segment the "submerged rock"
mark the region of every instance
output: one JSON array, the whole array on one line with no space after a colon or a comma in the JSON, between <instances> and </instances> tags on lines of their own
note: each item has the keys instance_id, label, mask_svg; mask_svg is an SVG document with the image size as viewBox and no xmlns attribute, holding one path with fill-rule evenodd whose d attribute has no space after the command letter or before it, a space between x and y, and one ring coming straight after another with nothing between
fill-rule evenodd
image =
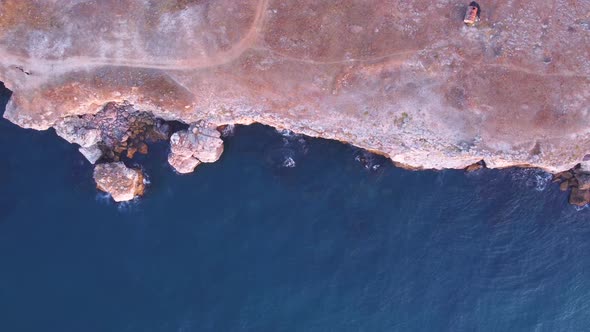
<instances>
[{"instance_id":1,"label":"submerged rock","mask_svg":"<svg viewBox=\"0 0 590 332\"><path fill-rule=\"evenodd\" d=\"M187 130L180 131L173 134L170 139L171 149L170 153L168 157L168 162L180 173L191 173L201 163L211 163L217 161L223 152L223 141L221 138L221 134L213 125L202 122L190 125Z\"/></svg>"},{"instance_id":2,"label":"submerged rock","mask_svg":"<svg viewBox=\"0 0 590 332\"><path fill-rule=\"evenodd\" d=\"M93 176L97 184L97 188L111 195L112 198L117 202L129 201L144 194L145 187L144 176L141 170L126 167L123 162L115 162L111 163L99 164L95 166L95 167Z\"/></svg>"},{"instance_id":3,"label":"submerged rock","mask_svg":"<svg viewBox=\"0 0 590 332\"><path fill-rule=\"evenodd\" d=\"M578 188L573 188L570 195L569 199L569 203L573 205L580 206L584 206L590 202L590 191L586 190L582 190Z\"/></svg>"}]
</instances>

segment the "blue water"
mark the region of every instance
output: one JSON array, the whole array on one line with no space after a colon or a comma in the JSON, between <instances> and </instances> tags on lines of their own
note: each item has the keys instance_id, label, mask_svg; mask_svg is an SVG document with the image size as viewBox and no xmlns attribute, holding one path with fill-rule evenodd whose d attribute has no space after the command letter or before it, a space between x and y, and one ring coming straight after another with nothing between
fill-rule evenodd
<instances>
[{"instance_id":1,"label":"blue water","mask_svg":"<svg viewBox=\"0 0 590 332\"><path fill-rule=\"evenodd\" d=\"M154 146L149 157L139 160L152 181L146 196L137 202L118 206L96 191L91 177L92 168L75 149L52 133L20 129L3 119L0 124L0 331L86 331L438 331L586 331L590 325L590 210L577 210L566 203L567 198L542 172L531 170L488 170L467 174L461 171L413 172L396 168L381 158L368 155L365 164L358 161L363 152L341 143L286 135L264 126L239 127L226 141L226 151L219 163L200 166L194 175L176 176L166 163L166 146ZM282 167L289 156L296 162L295 167ZM2 91L2 107L9 95Z\"/></svg>"}]
</instances>

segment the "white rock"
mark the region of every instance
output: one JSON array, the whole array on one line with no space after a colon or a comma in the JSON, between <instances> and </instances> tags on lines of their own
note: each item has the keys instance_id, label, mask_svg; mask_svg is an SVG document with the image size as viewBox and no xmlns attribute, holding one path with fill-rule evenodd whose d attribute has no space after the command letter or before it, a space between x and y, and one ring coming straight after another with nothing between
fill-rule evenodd
<instances>
[{"instance_id":1,"label":"white rock","mask_svg":"<svg viewBox=\"0 0 590 332\"><path fill-rule=\"evenodd\" d=\"M100 149L97 145L92 145L94 146L86 147L81 147L80 146L79 151L91 164L95 164L97 160L99 160L100 159L102 155L102 151Z\"/></svg>"}]
</instances>

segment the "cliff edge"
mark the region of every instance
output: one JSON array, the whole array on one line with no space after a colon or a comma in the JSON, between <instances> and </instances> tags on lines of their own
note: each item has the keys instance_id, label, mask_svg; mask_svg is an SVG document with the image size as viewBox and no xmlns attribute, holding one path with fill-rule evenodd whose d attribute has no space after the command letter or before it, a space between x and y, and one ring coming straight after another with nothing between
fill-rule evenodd
<instances>
[{"instance_id":1,"label":"cliff edge","mask_svg":"<svg viewBox=\"0 0 590 332\"><path fill-rule=\"evenodd\" d=\"M99 113L108 102L126 103L157 118L191 124L205 122L216 126L257 122L312 136L339 140L386 155L395 162L414 168L463 168L484 159L487 167L532 166L555 172L571 169L590 152L590 1L481 1L481 21L472 28L462 24L468 2L450 0L414 1L390 0L188 0L164 1L5 0L0 2L0 79L13 93L4 117L23 127L43 130L58 125L68 117Z\"/></svg>"}]
</instances>

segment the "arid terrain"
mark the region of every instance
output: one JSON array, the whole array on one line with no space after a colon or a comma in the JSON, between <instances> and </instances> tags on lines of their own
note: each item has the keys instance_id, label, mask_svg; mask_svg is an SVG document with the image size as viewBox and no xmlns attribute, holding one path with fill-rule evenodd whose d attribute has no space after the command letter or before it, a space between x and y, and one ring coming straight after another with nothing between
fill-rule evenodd
<instances>
[{"instance_id":1,"label":"arid terrain","mask_svg":"<svg viewBox=\"0 0 590 332\"><path fill-rule=\"evenodd\" d=\"M126 103L164 120L178 120L188 124L204 121L213 125L261 123L316 137L339 140L388 156L395 162L413 168L463 168L484 159L487 167L533 166L556 172L572 168L590 154L590 1L560 0L481 1L481 21L472 28L462 24L468 1L444 0L343 0L339 1L293 0L179 0L173 1L131 0L1 0L0 5L0 79L13 93L4 117L23 127L43 130L59 124L67 117L98 113L108 102Z\"/></svg>"}]
</instances>

